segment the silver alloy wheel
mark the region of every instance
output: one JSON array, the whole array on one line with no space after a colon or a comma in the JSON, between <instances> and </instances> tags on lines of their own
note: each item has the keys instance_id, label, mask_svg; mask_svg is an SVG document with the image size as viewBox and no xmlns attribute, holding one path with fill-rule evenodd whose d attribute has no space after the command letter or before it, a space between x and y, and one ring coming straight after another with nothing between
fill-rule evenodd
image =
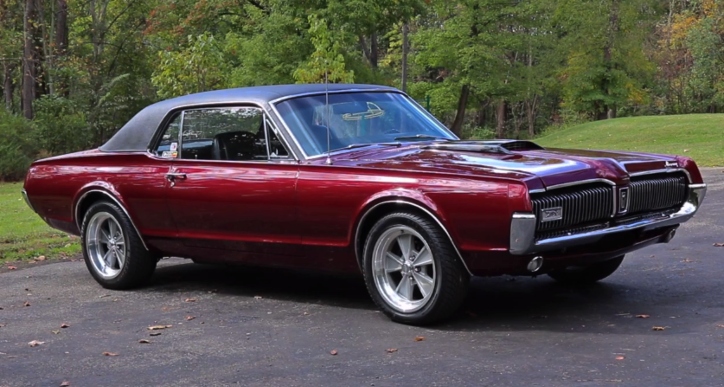
<instances>
[{"instance_id":1,"label":"silver alloy wheel","mask_svg":"<svg viewBox=\"0 0 724 387\"><path fill-rule=\"evenodd\" d=\"M85 236L86 240L86 248L88 257L95 271L105 279L111 279L116 277L121 271L125 264L126 249L125 238L123 231L115 217L107 212L100 212L93 215L88 224Z\"/></svg>"},{"instance_id":2,"label":"silver alloy wheel","mask_svg":"<svg viewBox=\"0 0 724 387\"><path fill-rule=\"evenodd\" d=\"M436 288L436 272L432 252L428 244L420 234L409 226L398 225L385 230L375 243L371 262L374 281L377 289L382 297L389 306L400 312L411 313L423 308L431 298Z\"/></svg>"}]
</instances>

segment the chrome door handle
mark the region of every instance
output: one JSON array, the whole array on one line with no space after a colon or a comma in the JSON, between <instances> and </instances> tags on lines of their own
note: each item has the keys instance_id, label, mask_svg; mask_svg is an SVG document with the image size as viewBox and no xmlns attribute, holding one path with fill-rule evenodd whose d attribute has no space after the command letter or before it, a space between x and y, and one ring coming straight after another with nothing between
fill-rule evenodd
<instances>
[{"instance_id":1,"label":"chrome door handle","mask_svg":"<svg viewBox=\"0 0 724 387\"><path fill-rule=\"evenodd\" d=\"M166 179L170 182L172 187L174 186L177 179L180 180L185 180L186 178L186 174L184 173L167 173L166 175Z\"/></svg>"}]
</instances>

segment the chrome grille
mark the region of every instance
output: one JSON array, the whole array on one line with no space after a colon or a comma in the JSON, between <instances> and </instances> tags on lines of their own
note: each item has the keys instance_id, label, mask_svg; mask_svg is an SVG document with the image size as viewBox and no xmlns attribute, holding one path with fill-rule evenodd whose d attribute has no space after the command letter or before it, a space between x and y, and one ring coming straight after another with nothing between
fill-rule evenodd
<instances>
[{"instance_id":1,"label":"chrome grille","mask_svg":"<svg viewBox=\"0 0 724 387\"><path fill-rule=\"evenodd\" d=\"M605 184L595 184L571 187L544 193L531 195L534 213L536 217L536 232L544 232L572 228L598 222L604 222L610 219L613 212L614 201L613 196L613 187ZM562 219L543 222L542 210L556 207L563 207Z\"/></svg>"},{"instance_id":2,"label":"chrome grille","mask_svg":"<svg viewBox=\"0 0 724 387\"><path fill-rule=\"evenodd\" d=\"M681 174L668 174L666 175L659 175L643 176L636 178L632 178L630 185L630 202L628 212L630 214L661 210L676 207L680 207L686 199L687 195L687 179L685 175Z\"/></svg>"}]
</instances>

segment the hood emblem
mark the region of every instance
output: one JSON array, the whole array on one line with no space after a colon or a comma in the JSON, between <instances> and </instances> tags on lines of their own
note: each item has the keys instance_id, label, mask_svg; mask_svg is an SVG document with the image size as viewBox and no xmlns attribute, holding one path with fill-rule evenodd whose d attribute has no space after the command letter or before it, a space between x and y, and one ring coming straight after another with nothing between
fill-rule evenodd
<instances>
[{"instance_id":1,"label":"hood emblem","mask_svg":"<svg viewBox=\"0 0 724 387\"><path fill-rule=\"evenodd\" d=\"M678 167L678 163L675 161L666 161L665 164L665 168L676 168Z\"/></svg>"},{"instance_id":2,"label":"hood emblem","mask_svg":"<svg viewBox=\"0 0 724 387\"><path fill-rule=\"evenodd\" d=\"M545 208L540 210L541 222L547 222L559 220L563 219L563 207L552 207L550 208Z\"/></svg>"}]
</instances>

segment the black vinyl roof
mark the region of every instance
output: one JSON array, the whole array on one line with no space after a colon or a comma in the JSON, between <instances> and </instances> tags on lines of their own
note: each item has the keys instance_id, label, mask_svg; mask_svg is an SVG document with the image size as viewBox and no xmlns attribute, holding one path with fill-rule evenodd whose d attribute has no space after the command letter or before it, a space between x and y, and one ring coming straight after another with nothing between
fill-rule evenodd
<instances>
[{"instance_id":1,"label":"black vinyl roof","mask_svg":"<svg viewBox=\"0 0 724 387\"><path fill-rule=\"evenodd\" d=\"M278 99L306 94L317 94L324 93L326 89L331 92L350 91L381 90L400 92L397 89L385 86L356 84L293 84L289 85L259 86L220 90L192 94L161 101L144 108L123 126L113 137L100 147L101 151L113 152L118 151L145 151L163 120L172 110L197 106L208 106L241 103L249 103L268 108L269 103Z\"/></svg>"}]
</instances>

